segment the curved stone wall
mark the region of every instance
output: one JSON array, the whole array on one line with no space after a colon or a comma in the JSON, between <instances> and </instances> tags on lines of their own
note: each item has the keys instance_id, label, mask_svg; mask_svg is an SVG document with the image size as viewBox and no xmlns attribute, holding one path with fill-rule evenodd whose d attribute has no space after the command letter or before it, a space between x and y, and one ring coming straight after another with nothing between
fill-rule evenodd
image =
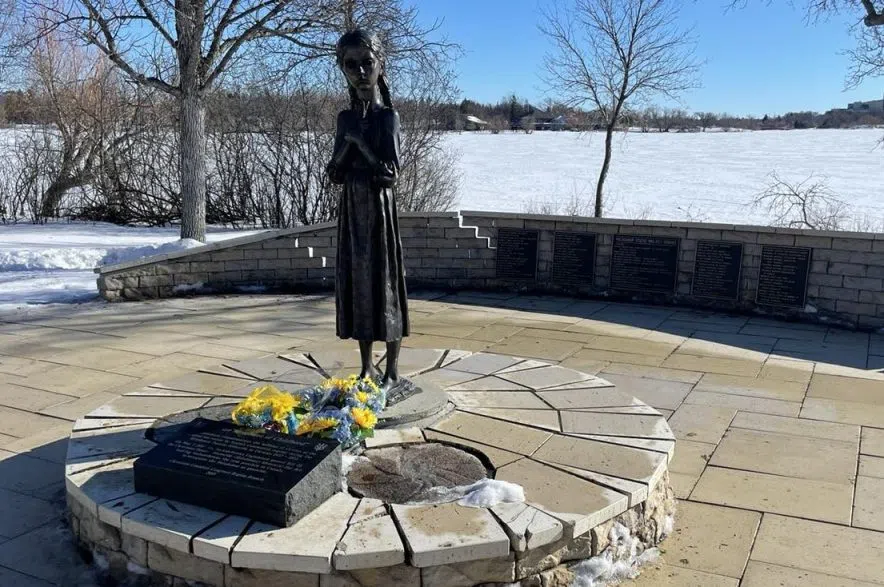
<instances>
[{"instance_id":1,"label":"curved stone wall","mask_svg":"<svg viewBox=\"0 0 884 587\"><path fill-rule=\"evenodd\" d=\"M817 231L721 224L582 218L464 211L445 213L402 213L400 223L408 282L411 288L466 289L499 289L664 303L761 314L868 329L884 328L884 234ZM319 225L263 233L184 251L96 269L100 294L110 301L228 292L332 290L334 279L336 228L333 222ZM507 236L503 262L498 259L501 231ZM533 249L523 258L526 243Z\"/></svg>"}]
</instances>

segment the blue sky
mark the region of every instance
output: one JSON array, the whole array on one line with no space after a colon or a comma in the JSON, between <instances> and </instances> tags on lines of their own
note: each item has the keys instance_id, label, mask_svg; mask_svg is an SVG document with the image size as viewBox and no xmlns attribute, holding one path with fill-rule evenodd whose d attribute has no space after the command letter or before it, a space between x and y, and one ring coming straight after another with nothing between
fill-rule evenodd
<instances>
[{"instance_id":1,"label":"blue sky","mask_svg":"<svg viewBox=\"0 0 884 587\"><path fill-rule=\"evenodd\" d=\"M854 41L848 28L851 21L847 14L817 23L805 23L803 11L792 7L784 0L775 0L769 5L763 0L750 0L746 8L735 11L725 10L726 0L686 0L681 14L682 26L694 28L697 56L705 62L701 74L701 88L684 95L683 106L693 111L726 112L737 115L763 115L805 110L824 111L834 107L844 107L848 101L880 99L884 90L884 76L868 81L858 88L844 92L844 80L850 62L843 52L853 47ZM465 54L457 64L459 86L463 96L483 102L495 102L511 92L537 103L548 94L540 77L543 56L550 45L537 28L539 0L416 0L423 21L443 19L441 32L464 48Z\"/></svg>"}]
</instances>

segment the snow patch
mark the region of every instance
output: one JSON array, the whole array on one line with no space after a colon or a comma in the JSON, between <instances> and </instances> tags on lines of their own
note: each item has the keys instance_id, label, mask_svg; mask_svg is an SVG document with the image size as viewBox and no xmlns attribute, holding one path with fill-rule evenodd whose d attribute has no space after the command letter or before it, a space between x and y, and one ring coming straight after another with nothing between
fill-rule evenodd
<instances>
[{"instance_id":1,"label":"snow patch","mask_svg":"<svg viewBox=\"0 0 884 587\"><path fill-rule=\"evenodd\" d=\"M205 288L204 282L199 282L191 284L178 284L173 287L173 293L191 293L203 291Z\"/></svg>"},{"instance_id":2,"label":"snow patch","mask_svg":"<svg viewBox=\"0 0 884 587\"><path fill-rule=\"evenodd\" d=\"M595 557L579 562L569 569L576 575L570 587L600 587L617 584L625 580L632 579L638 576L642 565L655 562L659 559L660 551L656 548L646 549L639 553L638 550L641 544L637 537L631 535L629 529L619 523L615 523L609 533L610 544L603 553Z\"/></svg>"},{"instance_id":3,"label":"snow patch","mask_svg":"<svg viewBox=\"0 0 884 587\"><path fill-rule=\"evenodd\" d=\"M519 485L509 482L491 479L484 479L466 487L467 491L463 497L458 500L458 505L469 507L482 508L492 507L500 503L520 503L525 501L524 489Z\"/></svg>"},{"instance_id":4,"label":"snow patch","mask_svg":"<svg viewBox=\"0 0 884 587\"><path fill-rule=\"evenodd\" d=\"M342 492L348 492L347 476L354 465L358 462L368 460L366 457L349 453L342 453L341 480Z\"/></svg>"},{"instance_id":5,"label":"snow patch","mask_svg":"<svg viewBox=\"0 0 884 587\"><path fill-rule=\"evenodd\" d=\"M203 246L205 243L192 239L179 239L179 240L167 243L150 245L118 248L109 250L101 260L99 265L112 265L134 261L142 258L159 255L177 252Z\"/></svg>"},{"instance_id":6,"label":"snow patch","mask_svg":"<svg viewBox=\"0 0 884 587\"><path fill-rule=\"evenodd\" d=\"M146 568L131 561L127 561L127 570L130 574L143 575L147 575L151 572Z\"/></svg>"}]
</instances>

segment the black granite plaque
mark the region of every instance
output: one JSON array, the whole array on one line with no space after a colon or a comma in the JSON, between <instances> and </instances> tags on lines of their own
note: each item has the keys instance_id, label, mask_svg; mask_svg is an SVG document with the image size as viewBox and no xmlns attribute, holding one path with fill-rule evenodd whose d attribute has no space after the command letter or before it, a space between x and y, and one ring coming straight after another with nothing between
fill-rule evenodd
<instances>
[{"instance_id":1,"label":"black granite plaque","mask_svg":"<svg viewBox=\"0 0 884 587\"><path fill-rule=\"evenodd\" d=\"M762 246L756 302L760 305L803 308L806 302L807 284L811 259L811 249L804 247L776 246Z\"/></svg>"},{"instance_id":2,"label":"black granite plaque","mask_svg":"<svg viewBox=\"0 0 884 587\"><path fill-rule=\"evenodd\" d=\"M610 288L617 290L665 293L674 293L677 281L678 259L680 238L634 235L614 235L611 263L610 280Z\"/></svg>"},{"instance_id":3,"label":"black granite plaque","mask_svg":"<svg viewBox=\"0 0 884 587\"><path fill-rule=\"evenodd\" d=\"M137 459L134 464L134 482L136 491L242 516L280 526L290 526L341 489L341 451L338 443L333 440L291 436L270 431L240 427L230 422L198 418Z\"/></svg>"},{"instance_id":4,"label":"black granite plaque","mask_svg":"<svg viewBox=\"0 0 884 587\"><path fill-rule=\"evenodd\" d=\"M535 280L537 271L538 245L539 231L522 229L499 228L497 238L496 275L498 279L529 280Z\"/></svg>"},{"instance_id":5,"label":"black granite plaque","mask_svg":"<svg viewBox=\"0 0 884 587\"><path fill-rule=\"evenodd\" d=\"M551 278L553 282L578 285L592 285L594 275L596 235L592 233L567 231L557 231L554 235L553 258Z\"/></svg>"},{"instance_id":6,"label":"black granite plaque","mask_svg":"<svg viewBox=\"0 0 884 587\"><path fill-rule=\"evenodd\" d=\"M692 295L698 297L735 300L739 299L743 244L739 242L698 240L697 246L692 285Z\"/></svg>"}]
</instances>

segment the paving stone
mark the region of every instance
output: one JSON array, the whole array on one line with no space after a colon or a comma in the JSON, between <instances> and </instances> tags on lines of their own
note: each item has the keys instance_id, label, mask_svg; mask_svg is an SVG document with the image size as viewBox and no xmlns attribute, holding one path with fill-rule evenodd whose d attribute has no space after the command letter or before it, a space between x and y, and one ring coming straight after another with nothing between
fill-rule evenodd
<instances>
[{"instance_id":1,"label":"paving stone","mask_svg":"<svg viewBox=\"0 0 884 587\"><path fill-rule=\"evenodd\" d=\"M69 476L65 478L68 495L76 500L85 508L97 517L98 513L97 504L114 500L135 493L134 484L134 477L132 467L134 460L128 459L100 467L91 469Z\"/></svg>"},{"instance_id":2,"label":"paving stone","mask_svg":"<svg viewBox=\"0 0 884 587\"><path fill-rule=\"evenodd\" d=\"M665 560L669 565L740 579L746 564L761 517L758 513L692 502L679 502L675 530L665 541Z\"/></svg>"},{"instance_id":3,"label":"paving stone","mask_svg":"<svg viewBox=\"0 0 884 587\"><path fill-rule=\"evenodd\" d=\"M224 580L224 568L222 564L210 561L176 549L168 548L156 543L148 542L148 567L160 573L179 577L186 580L212 585L222 585Z\"/></svg>"},{"instance_id":4,"label":"paving stone","mask_svg":"<svg viewBox=\"0 0 884 587\"><path fill-rule=\"evenodd\" d=\"M28 587L45 584L66 586L89 587L97 584L93 570L83 562L74 545L70 528L59 520L42 525L23 535L0 544L0 585L12 587ZM10 570L27 575L34 582L28 581L6 583L5 579L10 576L17 580L21 575L15 574L6 575L2 572Z\"/></svg>"},{"instance_id":5,"label":"paving stone","mask_svg":"<svg viewBox=\"0 0 884 587\"><path fill-rule=\"evenodd\" d=\"M692 391L685 400L685 404L717 406L747 411L797 417L801 408L802 403L745 396L708 392Z\"/></svg>"},{"instance_id":6,"label":"paving stone","mask_svg":"<svg viewBox=\"0 0 884 587\"><path fill-rule=\"evenodd\" d=\"M691 371L667 368L612 362L599 375L610 380L610 375L625 375L635 377L694 384L698 382L702 376L702 373Z\"/></svg>"},{"instance_id":7,"label":"paving stone","mask_svg":"<svg viewBox=\"0 0 884 587\"><path fill-rule=\"evenodd\" d=\"M656 439L675 439L664 418L660 416L585 412L569 411L561 411L562 431L569 433L638 437Z\"/></svg>"},{"instance_id":8,"label":"paving stone","mask_svg":"<svg viewBox=\"0 0 884 587\"><path fill-rule=\"evenodd\" d=\"M550 366L549 362L532 359L525 359L509 367L500 370L496 372L496 375L500 376L504 374L516 372L531 369Z\"/></svg>"},{"instance_id":9,"label":"paving stone","mask_svg":"<svg viewBox=\"0 0 884 587\"><path fill-rule=\"evenodd\" d=\"M810 419L861 425L881 428L884 427L884 406L880 402L875 404L844 401L823 398L807 397L801 410L800 417Z\"/></svg>"},{"instance_id":10,"label":"paving stone","mask_svg":"<svg viewBox=\"0 0 884 587\"><path fill-rule=\"evenodd\" d=\"M852 526L881 531L884 531L884 502L880 499L884 492L884 477L862 476L862 470L856 482Z\"/></svg>"},{"instance_id":11,"label":"paving stone","mask_svg":"<svg viewBox=\"0 0 884 587\"><path fill-rule=\"evenodd\" d=\"M828 575L800 569L787 567L750 560L743 578L742 587L769 587L773 586L782 587L874 587L879 584Z\"/></svg>"},{"instance_id":12,"label":"paving stone","mask_svg":"<svg viewBox=\"0 0 884 587\"><path fill-rule=\"evenodd\" d=\"M606 363L617 363L651 367L659 367L665 360L663 356L657 355L644 355L625 352L620 352L597 349L583 349L571 355L560 363L563 366L580 370L586 371L586 366L601 365L600 371L607 367Z\"/></svg>"},{"instance_id":13,"label":"paving stone","mask_svg":"<svg viewBox=\"0 0 884 587\"><path fill-rule=\"evenodd\" d=\"M559 413L555 410L550 409L544 403L542 409L498 409L495 407L466 407L459 405L459 408L464 411L497 419L560 432ZM520 396L525 394L513 394Z\"/></svg>"},{"instance_id":14,"label":"paving stone","mask_svg":"<svg viewBox=\"0 0 884 587\"><path fill-rule=\"evenodd\" d=\"M401 538L393 520L388 514L378 517L368 518L350 525L343 537L338 544L333 556L333 563L336 570L346 570L366 568L388 567L405 563L405 549Z\"/></svg>"},{"instance_id":15,"label":"paving stone","mask_svg":"<svg viewBox=\"0 0 884 587\"><path fill-rule=\"evenodd\" d=\"M862 428L861 443L861 448L860 452L863 454L884 457L884 429L868 428Z\"/></svg>"},{"instance_id":16,"label":"paving stone","mask_svg":"<svg viewBox=\"0 0 884 587\"><path fill-rule=\"evenodd\" d=\"M490 347L490 352L523 357L561 361L583 348L580 343L547 339L516 336Z\"/></svg>"},{"instance_id":17,"label":"paving stone","mask_svg":"<svg viewBox=\"0 0 884 587\"><path fill-rule=\"evenodd\" d=\"M78 348L47 357L47 361L74 366L86 364L100 366L102 370L113 371L120 367L133 364L152 359L153 355L91 345L87 349Z\"/></svg>"},{"instance_id":18,"label":"paving stone","mask_svg":"<svg viewBox=\"0 0 884 587\"><path fill-rule=\"evenodd\" d=\"M176 352L160 357L150 356L145 360L135 363L112 367L108 369L113 372L138 378L154 381L186 374L196 370L213 369L220 367L218 358L205 356L193 353Z\"/></svg>"},{"instance_id":19,"label":"paving stone","mask_svg":"<svg viewBox=\"0 0 884 587\"><path fill-rule=\"evenodd\" d=\"M398 366L401 373L406 376L412 376L435 368L443 356L446 350L440 349L431 349L403 348L400 352Z\"/></svg>"},{"instance_id":20,"label":"paving stone","mask_svg":"<svg viewBox=\"0 0 884 587\"><path fill-rule=\"evenodd\" d=\"M52 583L11 570L0 567L0 584L18 587L52 587L53 583Z\"/></svg>"},{"instance_id":21,"label":"paving stone","mask_svg":"<svg viewBox=\"0 0 884 587\"><path fill-rule=\"evenodd\" d=\"M649 451L660 453L671 459L673 455L676 442L668 440L656 440L639 438L608 436L581 434L568 434L571 436L593 440L605 443L637 448Z\"/></svg>"},{"instance_id":22,"label":"paving stone","mask_svg":"<svg viewBox=\"0 0 884 587\"><path fill-rule=\"evenodd\" d=\"M316 370L308 367L303 363L309 360L302 356L301 361L297 362L275 355L270 355L261 357L234 362L223 363L226 367L257 380L296 382L302 382L298 377L283 377L287 373L299 374L307 372L314 374L314 379L321 378Z\"/></svg>"},{"instance_id":23,"label":"paving stone","mask_svg":"<svg viewBox=\"0 0 884 587\"><path fill-rule=\"evenodd\" d=\"M158 500L155 496L139 493L134 493L129 495L98 504L98 516L101 521L118 528L122 527L122 517L128 513Z\"/></svg>"},{"instance_id":24,"label":"paving stone","mask_svg":"<svg viewBox=\"0 0 884 587\"><path fill-rule=\"evenodd\" d=\"M670 481L675 497L679 499L688 499L700 477L681 473L670 472L669 475Z\"/></svg>"},{"instance_id":25,"label":"paving stone","mask_svg":"<svg viewBox=\"0 0 884 587\"><path fill-rule=\"evenodd\" d=\"M799 402L803 401L806 389L806 383L783 381L711 373L705 374L694 390L697 391L721 393L781 400Z\"/></svg>"},{"instance_id":26,"label":"paving stone","mask_svg":"<svg viewBox=\"0 0 884 587\"><path fill-rule=\"evenodd\" d=\"M69 421L74 420L95 409L120 397L118 393L102 392L98 392L81 398L77 398L39 410L40 414L57 418L61 418Z\"/></svg>"},{"instance_id":27,"label":"paving stone","mask_svg":"<svg viewBox=\"0 0 884 587\"><path fill-rule=\"evenodd\" d=\"M344 493L337 493L291 527L281 528L261 523L254 523L234 548L231 558L232 566L282 571L327 574L332 572L332 556L338 542L345 533L350 518L360 501ZM310 540L304 540L304 536L309 536Z\"/></svg>"},{"instance_id":28,"label":"paving stone","mask_svg":"<svg viewBox=\"0 0 884 587\"><path fill-rule=\"evenodd\" d=\"M878 584L884 574L884 533L835 525L813 521L775 515L765 515L758 533L752 555L752 560L769 563Z\"/></svg>"},{"instance_id":29,"label":"paving stone","mask_svg":"<svg viewBox=\"0 0 884 587\"><path fill-rule=\"evenodd\" d=\"M413 566L422 568L431 566L506 556L509 552L509 538L488 510L481 508L471 508L459 506L455 503L424 506L392 505L393 511L410 553L410 562Z\"/></svg>"},{"instance_id":30,"label":"paving stone","mask_svg":"<svg viewBox=\"0 0 884 587\"><path fill-rule=\"evenodd\" d=\"M68 443L67 461L81 460L101 456L136 456L142 454L155 446L153 442L147 440L144 435L148 425L138 425L130 427L110 428L73 433Z\"/></svg>"},{"instance_id":31,"label":"paving stone","mask_svg":"<svg viewBox=\"0 0 884 587\"><path fill-rule=\"evenodd\" d=\"M711 465L785 476L852 485L856 474L856 455L858 451L858 443L781 434L732 428L724 436L710 461Z\"/></svg>"},{"instance_id":32,"label":"paving stone","mask_svg":"<svg viewBox=\"0 0 884 587\"><path fill-rule=\"evenodd\" d=\"M421 379L439 385L442 389L447 389L452 386L465 382L477 379L482 377L482 375L467 372L451 370L446 368L433 370L420 375Z\"/></svg>"},{"instance_id":33,"label":"paving stone","mask_svg":"<svg viewBox=\"0 0 884 587\"><path fill-rule=\"evenodd\" d=\"M448 397L458 408L507 408L533 410L550 410L550 406L532 393L523 393L508 391L484 391L464 392L448 391Z\"/></svg>"},{"instance_id":34,"label":"paving stone","mask_svg":"<svg viewBox=\"0 0 884 587\"><path fill-rule=\"evenodd\" d=\"M860 427L856 426L797 418L746 412L738 412L731 425L732 428L748 429L768 432L849 442L856 442L859 436Z\"/></svg>"},{"instance_id":35,"label":"paving stone","mask_svg":"<svg viewBox=\"0 0 884 587\"><path fill-rule=\"evenodd\" d=\"M551 433L464 412L456 411L446 418L430 427L433 430L484 444L495 446L508 451L528 455L534 453L551 435Z\"/></svg>"},{"instance_id":36,"label":"paving stone","mask_svg":"<svg viewBox=\"0 0 884 587\"><path fill-rule=\"evenodd\" d=\"M500 342L520 332L523 328L519 326L514 326L498 324L492 324L483 327L468 335L467 338L491 343L495 343Z\"/></svg>"},{"instance_id":37,"label":"paving stone","mask_svg":"<svg viewBox=\"0 0 884 587\"><path fill-rule=\"evenodd\" d=\"M215 524L193 537L191 545L191 552L196 556L226 565L230 565L230 554L234 545L247 528L251 520L238 516L228 515Z\"/></svg>"},{"instance_id":38,"label":"paving stone","mask_svg":"<svg viewBox=\"0 0 884 587\"><path fill-rule=\"evenodd\" d=\"M424 433L428 441L441 441L450 444L468 447L474 449L484 455L489 461L492 466L496 469L522 458L520 454L500 449L496 447L449 435L430 430L425 430Z\"/></svg>"},{"instance_id":39,"label":"paving stone","mask_svg":"<svg viewBox=\"0 0 884 587\"><path fill-rule=\"evenodd\" d=\"M541 447L533 456L538 459L643 483L653 488L666 470L667 457L660 453L586 439L554 436Z\"/></svg>"},{"instance_id":40,"label":"paving stone","mask_svg":"<svg viewBox=\"0 0 884 587\"><path fill-rule=\"evenodd\" d=\"M602 376L616 386L618 391L634 396L651 406L672 409L677 409L691 390L694 384L674 381L670 381L629 375L622 375L603 371Z\"/></svg>"},{"instance_id":41,"label":"paving stone","mask_svg":"<svg viewBox=\"0 0 884 587\"><path fill-rule=\"evenodd\" d=\"M669 368L703 372L755 377L760 372L763 361L761 359L755 360L734 359L728 358L699 356L679 353L675 353L666 358L661 366Z\"/></svg>"},{"instance_id":42,"label":"paving stone","mask_svg":"<svg viewBox=\"0 0 884 587\"><path fill-rule=\"evenodd\" d=\"M661 562L651 565L647 565L641 568L641 574L635 579L620 583L624 587L738 587L739 579L668 565Z\"/></svg>"},{"instance_id":43,"label":"paving stone","mask_svg":"<svg viewBox=\"0 0 884 587\"><path fill-rule=\"evenodd\" d=\"M34 432L57 427L63 424L70 425L70 422L56 418L16 409L0 406L0 432L10 436L21 438L29 436Z\"/></svg>"},{"instance_id":44,"label":"paving stone","mask_svg":"<svg viewBox=\"0 0 884 587\"><path fill-rule=\"evenodd\" d=\"M500 503L490 508L503 526L510 539L513 549L520 552L548 544L560 540L563 536L564 528L562 523L555 518L536 508L525 503Z\"/></svg>"},{"instance_id":45,"label":"paving stone","mask_svg":"<svg viewBox=\"0 0 884 587\"><path fill-rule=\"evenodd\" d=\"M23 384L27 386L70 396L81 397L97 392L119 387L135 381L135 378L108 372L72 366L58 366L28 376Z\"/></svg>"},{"instance_id":46,"label":"paving stone","mask_svg":"<svg viewBox=\"0 0 884 587\"><path fill-rule=\"evenodd\" d=\"M165 380L152 384L152 387L156 387L198 393L208 395L221 395L228 394L242 388L245 384L243 379L236 377L228 377L202 372L194 372L176 378Z\"/></svg>"},{"instance_id":47,"label":"paving stone","mask_svg":"<svg viewBox=\"0 0 884 587\"><path fill-rule=\"evenodd\" d=\"M64 480L64 466L58 463L32 457L27 454L20 454L0 449L0 488L16 491L44 499L51 499L59 489Z\"/></svg>"},{"instance_id":48,"label":"paving stone","mask_svg":"<svg viewBox=\"0 0 884 587\"><path fill-rule=\"evenodd\" d=\"M60 516L61 512L47 501L4 489L0 489L0 537L13 538L36 528Z\"/></svg>"},{"instance_id":49,"label":"paving stone","mask_svg":"<svg viewBox=\"0 0 884 587\"><path fill-rule=\"evenodd\" d=\"M488 376L454 385L447 388L449 392L460 391L493 391L526 392L532 392L529 388L495 376Z\"/></svg>"},{"instance_id":50,"label":"paving stone","mask_svg":"<svg viewBox=\"0 0 884 587\"><path fill-rule=\"evenodd\" d=\"M549 464L555 468L592 482L598 485L609 488L626 496L629 500L628 507L634 507L648 498L648 485L613 476L605 475L598 473L565 465L546 462L544 460L544 464Z\"/></svg>"},{"instance_id":51,"label":"paving stone","mask_svg":"<svg viewBox=\"0 0 884 587\"><path fill-rule=\"evenodd\" d=\"M803 383L805 384L809 382L814 369L814 364L809 361L803 361L787 359L780 357L771 356L765 362L759 374L760 378Z\"/></svg>"},{"instance_id":52,"label":"paving stone","mask_svg":"<svg viewBox=\"0 0 884 587\"><path fill-rule=\"evenodd\" d=\"M439 365L440 368L444 368L456 361L469 357L473 352L460 349L451 348L446 353Z\"/></svg>"},{"instance_id":53,"label":"paving stone","mask_svg":"<svg viewBox=\"0 0 884 587\"><path fill-rule=\"evenodd\" d=\"M425 442L423 433L420 428L414 427L410 428L380 429L375 429L373 437L365 438L365 448L376 448L386 446Z\"/></svg>"},{"instance_id":54,"label":"paving stone","mask_svg":"<svg viewBox=\"0 0 884 587\"><path fill-rule=\"evenodd\" d=\"M499 374L499 377L536 390L583 382L593 377L583 372L558 366L547 366L538 368L505 373L506 374Z\"/></svg>"},{"instance_id":55,"label":"paving stone","mask_svg":"<svg viewBox=\"0 0 884 587\"><path fill-rule=\"evenodd\" d=\"M808 397L823 398L844 401L874 404L880 402L884 394L884 381L873 380L818 374L813 375L808 390Z\"/></svg>"},{"instance_id":56,"label":"paving stone","mask_svg":"<svg viewBox=\"0 0 884 587\"><path fill-rule=\"evenodd\" d=\"M640 401L632 396L618 391L613 387L604 387L603 388L575 389L537 392L538 396L557 409L573 409L607 407L618 407L640 405Z\"/></svg>"},{"instance_id":57,"label":"paving stone","mask_svg":"<svg viewBox=\"0 0 884 587\"><path fill-rule=\"evenodd\" d=\"M667 410L656 409L650 406L641 404L636 404L631 406L600 408L582 408L571 410L578 412L589 412L615 414L652 415L657 416L662 416ZM667 411L671 414L673 411Z\"/></svg>"},{"instance_id":58,"label":"paving stone","mask_svg":"<svg viewBox=\"0 0 884 587\"><path fill-rule=\"evenodd\" d=\"M734 470L708 466L690 496L694 500L805 518L848 524L850 520L853 486L848 484L794 478L754 472Z\"/></svg>"},{"instance_id":59,"label":"paving stone","mask_svg":"<svg viewBox=\"0 0 884 587\"><path fill-rule=\"evenodd\" d=\"M75 396L70 396L32 388L25 387L11 383L0 381L0 405L28 411L37 411L55 405L76 399Z\"/></svg>"},{"instance_id":60,"label":"paving stone","mask_svg":"<svg viewBox=\"0 0 884 587\"><path fill-rule=\"evenodd\" d=\"M127 396L121 397L90 412L86 417L93 418L136 418L161 417L171 414L198 408L205 404L209 398L175 397L140 397Z\"/></svg>"},{"instance_id":61,"label":"paving stone","mask_svg":"<svg viewBox=\"0 0 884 587\"><path fill-rule=\"evenodd\" d=\"M679 440L676 446L676 450L674 456L670 462L668 467L670 474L674 473L678 473L698 478L705 468L708 462L711 458L717 447L713 444L684 440Z\"/></svg>"},{"instance_id":62,"label":"paving stone","mask_svg":"<svg viewBox=\"0 0 884 587\"><path fill-rule=\"evenodd\" d=\"M192 537L223 518L224 514L201 507L165 499L159 499L122 516L122 532L171 549L186 553L190 551L190 542Z\"/></svg>"},{"instance_id":63,"label":"paving stone","mask_svg":"<svg viewBox=\"0 0 884 587\"><path fill-rule=\"evenodd\" d=\"M671 428L677 439L684 439L713 444L717 444L733 419L737 409L723 407L685 404L675 411L668 421Z\"/></svg>"},{"instance_id":64,"label":"paving stone","mask_svg":"<svg viewBox=\"0 0 884 587\"><path fill-rule=\"evenodd\" d=\"M647 355L665 357L674 351L678 346L677 344L650 341L645 339L625 338L601 335L594 338L585 344L587 348L609 351L623 352L642 355Z\"/></svg>"}]
</instances>

